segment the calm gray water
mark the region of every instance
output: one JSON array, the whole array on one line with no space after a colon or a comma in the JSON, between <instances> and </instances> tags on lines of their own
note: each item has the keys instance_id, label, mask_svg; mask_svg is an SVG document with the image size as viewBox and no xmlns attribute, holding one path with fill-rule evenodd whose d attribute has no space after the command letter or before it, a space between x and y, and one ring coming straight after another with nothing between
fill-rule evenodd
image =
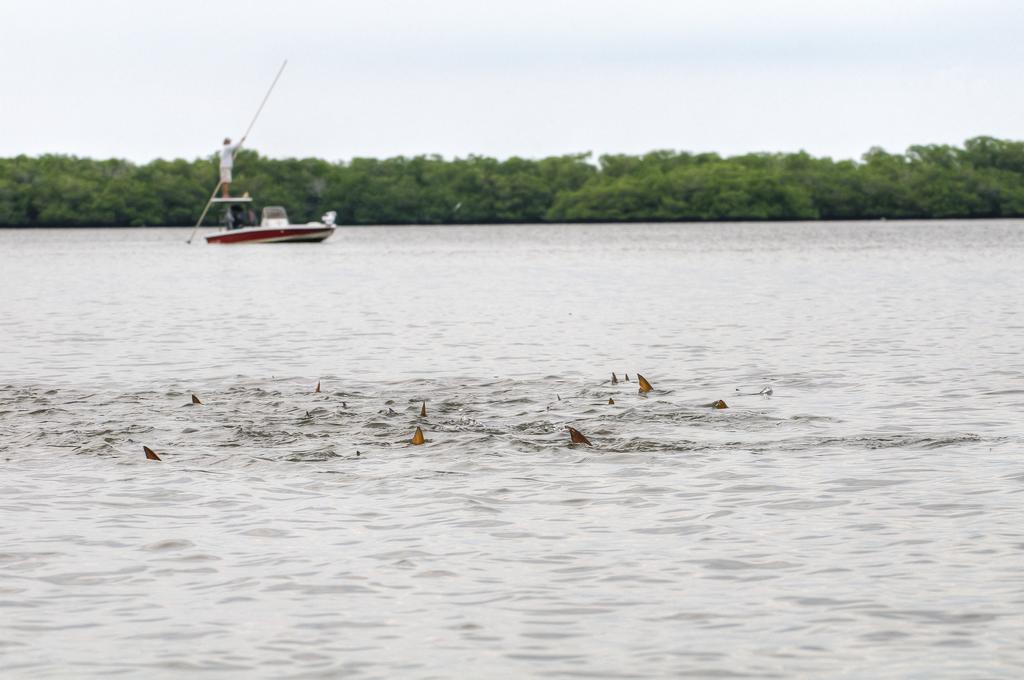
<instances>
[{"instance_id":1,"label":"calm gray water","mask_svg":"<svg viewBox=\"0 0 1024 680\"><path fill-rule=\"evenodd\" d=\"M345 228L324 245L185 246L186 229L0 231L0 672L4 677L403 678L1020 678L1024 669L1024 222ZM594 447L569 445L566 424L589 435ZM637 371L655 385L647 397L637 395ZM428 437L424 447L406 444L418 425ZM156 449L164 462L145 461L142 445Z\"/></svg>"}]
</instances>

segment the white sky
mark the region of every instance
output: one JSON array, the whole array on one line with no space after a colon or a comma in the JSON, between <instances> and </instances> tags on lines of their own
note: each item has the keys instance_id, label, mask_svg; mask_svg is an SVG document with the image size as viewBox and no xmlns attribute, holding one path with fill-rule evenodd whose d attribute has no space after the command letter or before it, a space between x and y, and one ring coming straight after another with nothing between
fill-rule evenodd
<instances>
[{"instance_id":1,"label":"white sky","mask_svg":"<svg viewBox=\"0 0 1024 680\"><path fill-rule=\"evenodd\" d=\"M225 135L237 138L245 128L283 58L290 62L248 144L271 157L316 156L331 160L427 153L534 157L583 151L637 153L660 149L733 152L806 150L814 154L854 159L875 144L898 152L913 143L957 143L977 134L1024 138L1024 2L1020 0L626 0L375 0L234 1L0 0L0 156L54 152L102 158L192 158L213 153Z\"/></svg>"}]
</instances>

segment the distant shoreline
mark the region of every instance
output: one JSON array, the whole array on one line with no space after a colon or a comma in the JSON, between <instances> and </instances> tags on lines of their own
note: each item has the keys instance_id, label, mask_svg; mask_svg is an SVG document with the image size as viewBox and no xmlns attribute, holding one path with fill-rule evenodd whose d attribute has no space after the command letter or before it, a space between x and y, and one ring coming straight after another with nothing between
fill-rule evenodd
<instances>
[{"instance_id":1,"label":"distant shoreline","mask_svg":"<svg viewBox=\"0 0 1024 680\"><path fill-rule=\"evenodd\" d=\"M338 225L337 229L356 228L378 228L467 227L526 227L549 226L627 226L648 224L690 226L728 225L785 224L797 225L806 224L891 224L898 225L912 223L1024 221L1024 216L1014 217L963 217L876 219L814 219L792 220L725 220L683 221L663 220L607 221L467 223L397 224L391 223ZM194 225L37 225L20 226L0 225L0 230L60 230L73 229L77 230L100 229L108 230L161 229L192 230ZM204 229L220 228L216 225L205 224Z\"/></svg>"},{"instance_id":2,"label":"distant shoreline","mask_svg":"<svg viewBox=\"0 0 1024 680\"><path fill-rule=\"evenodd\" d=\"M539 159L473 157L448 160L435 156L359 159L334 163L319 159L269 159L244 149L235 160L233 194L251 193L255 206L283 205L295 224L318 220L326 211L337 211L337 226L595 223L667 223L857 221L928 219L987 219L1024 217L1024 142L976 136L959 147L946 145L913 146L898 155L873 147L858 161L814 157L805 153L756 153L723 158L717 154L658 151L638 156L580 154ZM161 224L194 225L218 180L215 159L156 160L141 166L119 159L97 160L58 155L0 159L0 227L126 227ZM223 206L215 206L205 224L215 227L223 218Z\"/></svg>"}]
</instances>

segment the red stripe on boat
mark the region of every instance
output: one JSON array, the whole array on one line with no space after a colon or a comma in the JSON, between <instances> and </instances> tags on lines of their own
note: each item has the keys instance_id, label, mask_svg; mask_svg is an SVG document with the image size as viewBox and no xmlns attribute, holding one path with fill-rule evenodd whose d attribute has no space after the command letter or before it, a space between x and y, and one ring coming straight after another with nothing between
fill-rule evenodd
<instances>
[{"instance_id":1,"label":"red stripe on boat","mask_svg":"<svg viewBox=\"0 0 1024 680\"><path fill-rule=\"evenodd\" d=\"M208 243L226 244L235 243L285 242L322 241L333 233L334 228L313 227L309 228L272 228L253 230L241 230L224 233L216 233L205 237Z\"/></svg>"}]
</instances>

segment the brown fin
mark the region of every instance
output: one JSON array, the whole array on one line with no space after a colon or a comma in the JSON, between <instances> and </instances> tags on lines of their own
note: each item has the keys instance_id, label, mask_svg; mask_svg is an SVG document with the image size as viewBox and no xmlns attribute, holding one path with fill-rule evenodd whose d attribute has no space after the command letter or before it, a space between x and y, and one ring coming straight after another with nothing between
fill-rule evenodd
<instances>
[{"instance_id":1,"label":"brown fin","mask_svg":"<svg viewBox=\"0 0 1024 680\"><path fill-rule=\"evenodd\" d=\"M202 403L200 399L194 394L192 394L191 397L191 403L194 405L202 405Z\"/></svg>"},{"instance_id":2,"label":"brown fin","mask_svg":"<svg viewBox=\"0 0 1024 680\"><path fill-rule=\"evenodd\" d=\"M556 399L559 401L561 401L560 395L556 394Z\"/></svg>"},{"instance_id":3,"label":"brown fin","mask_svg":"<svg viewBox=\"0 0 1024 680\"><path fill-rule=\"evenodd\" d=\"M626 382L630 382L630 380L628 374L624 374L624 381Z\"/></svg>"},{"instance_id":4,"label":"brown fin","mask_svg":"<svg viewBox=\"0 0 1024 680\"><path fill-rule=\"evenodd\" d=\"M610 405L614 405L615 403L614 399L613 398L609 398L608 400L608 404Z\"/></svg>"},{"instance_id":5,"label":"brown fin","mask_svg":"<svg viewBox=\"0 0 1024 680\"><path fill-rule=\"evenodd\" d=\"M618 384L618 382L619 382L615 373L613 371L612 376L611 383L614 384Z\"/></svg>"},{"instance_id":6,"label":"brown fin","mask_svg":"<svg viewBox=\"0 0 1024 680\"><path fill-rule=\"evenodd\" d=\"M712 404L712 407L716 409L724 409L729 408L725 401L720 399Z\"/></svg>"},{"instance_id":7,"label":"brown fin","mask_svg":"<svg viewBox=\"0 0 1024 680\"><path fill-rule=\"evenodd\" d=\"M146 459L149 460L161 461L162 460L153 450L146 446L143 446L144 451Z\"/></svg>"},{"instance_id":8,"label":"brown fin","mask_svg":"<svg viewBox=\"0 0 1024 680\"><path fill-rule=\"evenodd\" d=\"M653 390L653 386L641 375L637 373L637 378L639 385L639 393L645 393L649 392Z\"/></svg>"},{"instance_id":9,"label":"brown fin","mask_svg":"<svg viewBox=\"0 0 1024 680\"><path fill-rule=\"evenodd\" d=\"M588 438L579 431L574 428L566 426L569 431L571 443L578 444L584 444L588 446L592 446L592 445Z\"/></svg>"},{"instance_id":10,"label":"brown fin","mask_svg":"<svg viewBox=\"0 0 1024 680\"><path fill-rule=\"evenodd\" d=\"M314 392L316 393L320 393L321 391L321 384L319 380L318 383L316 385Z\"/></svg>"},{"instance_id":11,"label":"brown fin","mask_svg":"<svg viewBox=\"0 0 1024 680\"><path fill-rule=\"evenodd\" d=\"M420 445L424 444L425 440L423 433L420 427L417 427L415 432L410 442L413 445Z\"/></svg>"},{"instance_id":12,"label":"brown fin","mask_svg":"<svg viewBox=\"0 0 1024 680\"><path fill-rule=\"evenodd\" d=\"M421 417L425 417L427 416L427 412L425 404L423 401L421 409L420 416Z\"/></svg>"}]
</instances>

